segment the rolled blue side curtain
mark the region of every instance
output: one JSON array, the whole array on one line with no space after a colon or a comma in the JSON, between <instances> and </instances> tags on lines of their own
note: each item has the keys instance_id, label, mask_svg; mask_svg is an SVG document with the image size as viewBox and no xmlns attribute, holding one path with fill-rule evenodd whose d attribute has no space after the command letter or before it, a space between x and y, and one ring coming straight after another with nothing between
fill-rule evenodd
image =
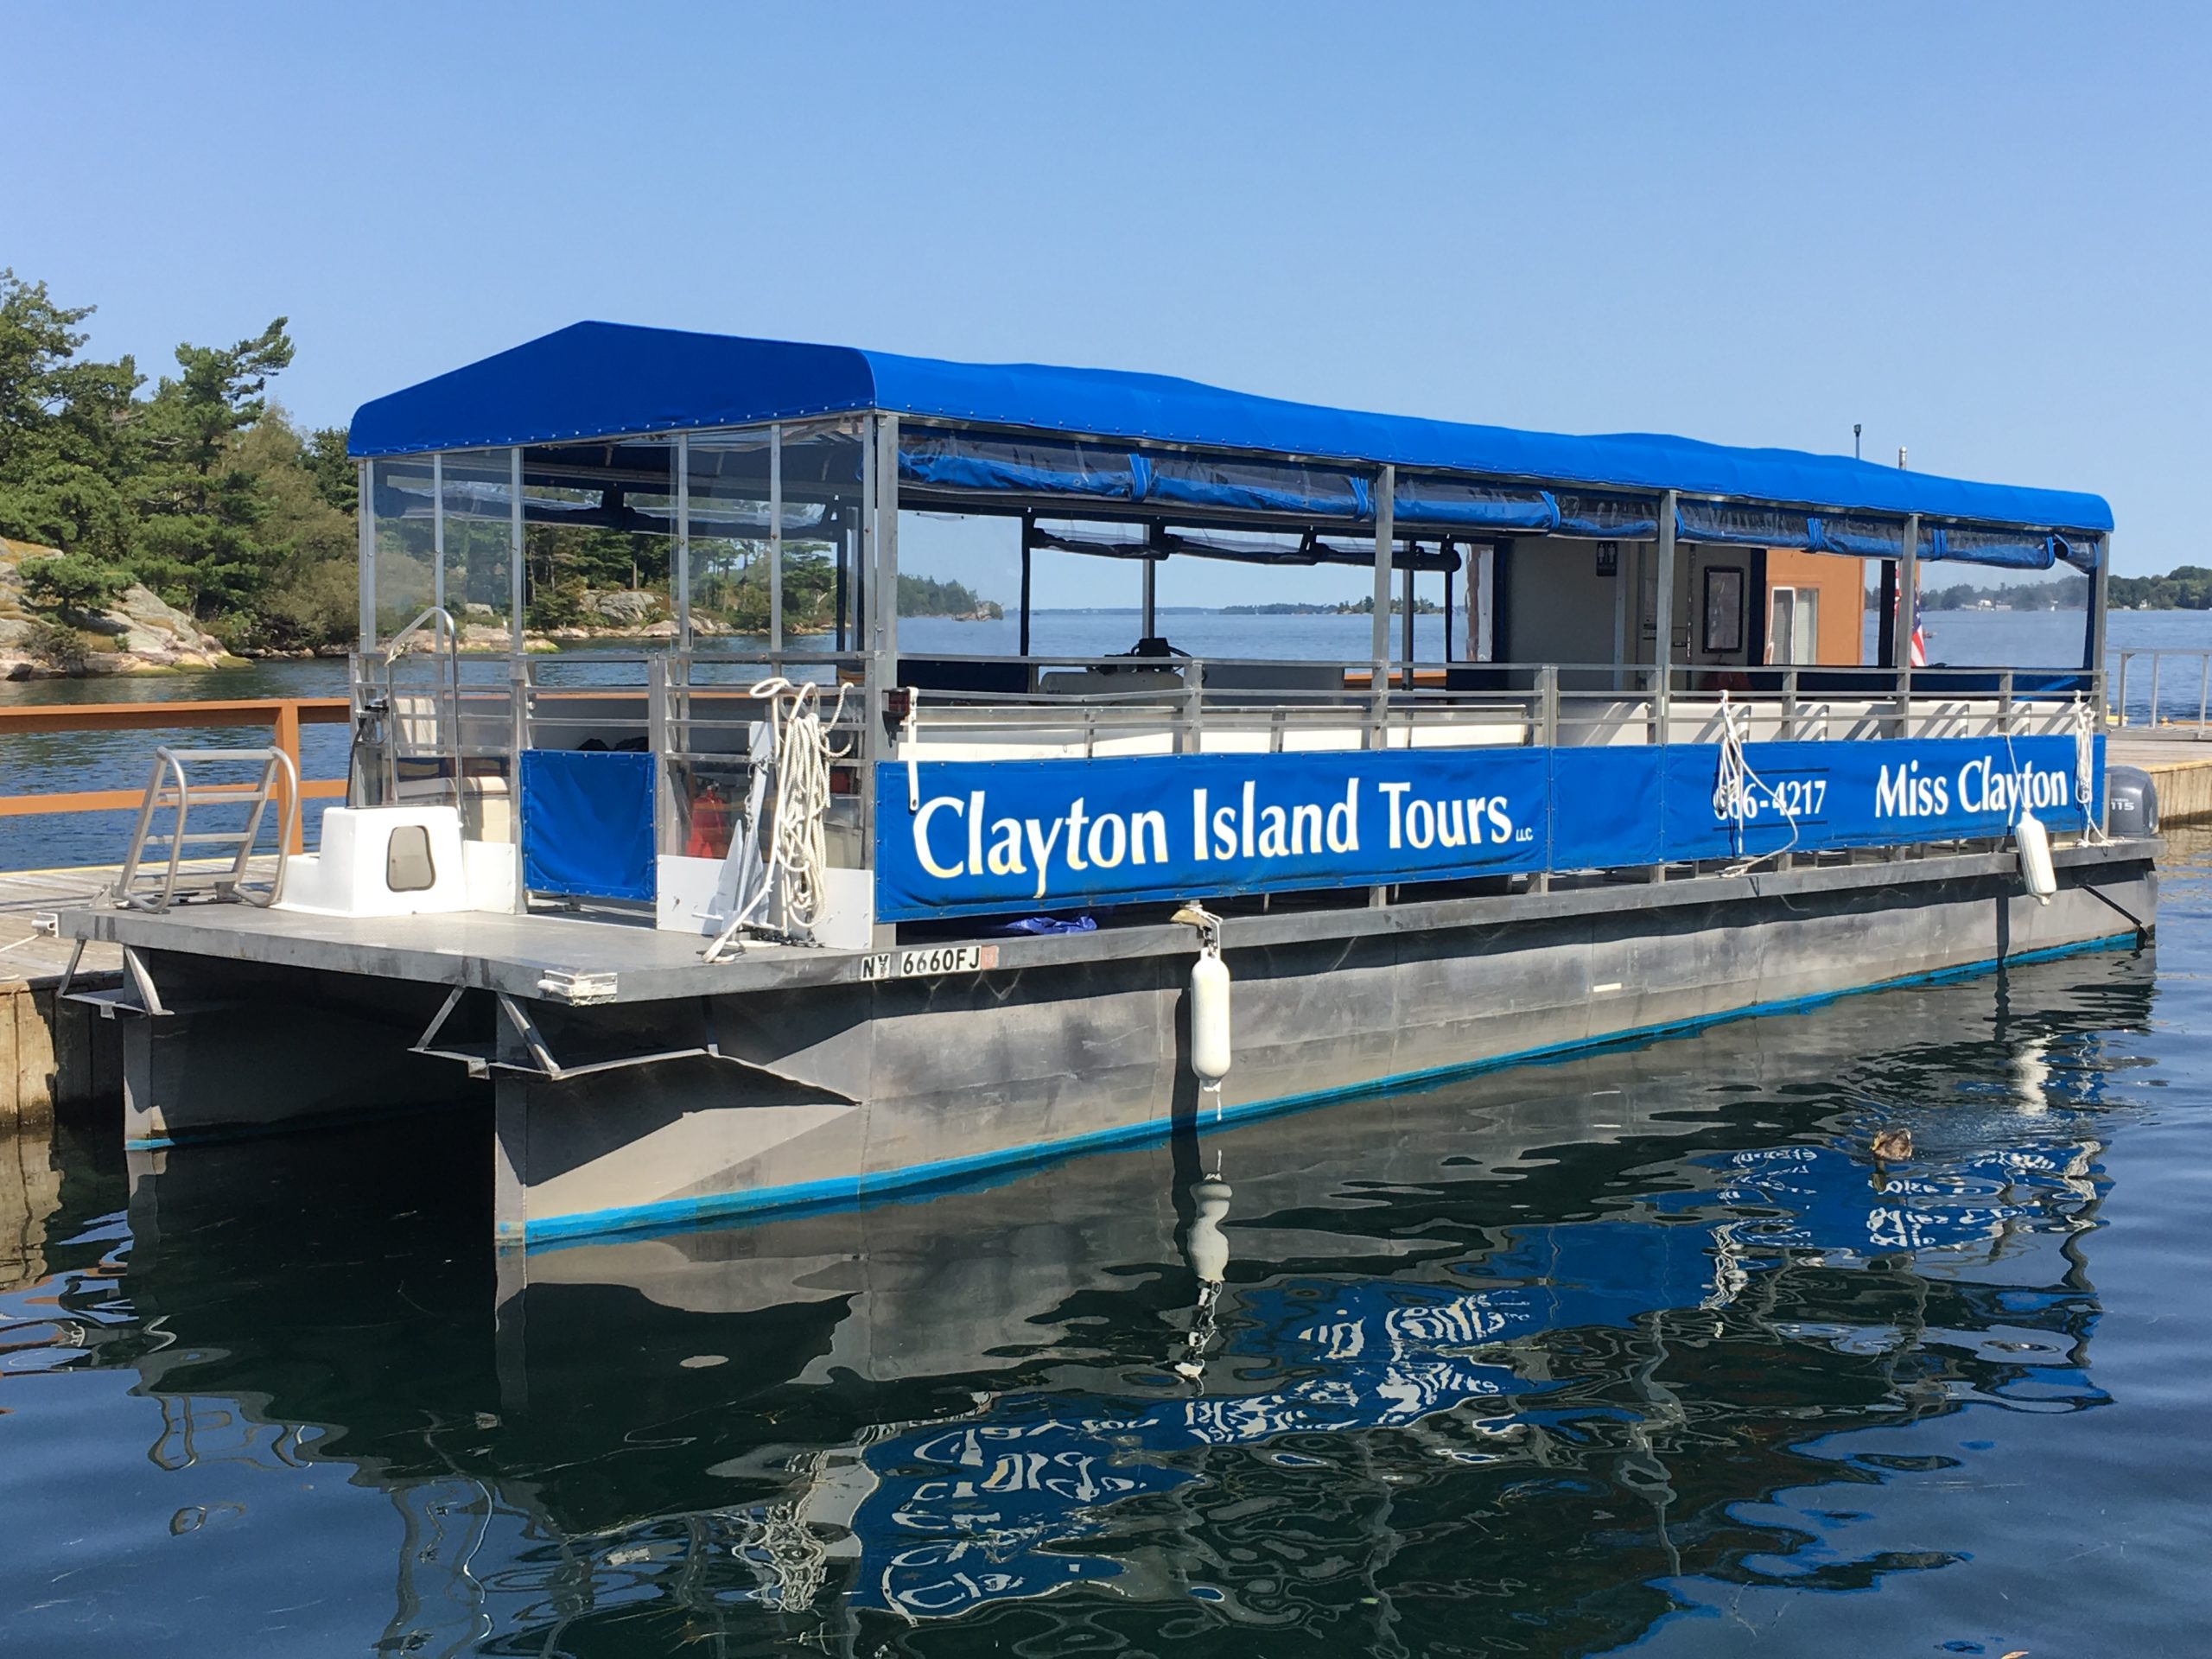
<instances>
[{"instance_id":1,"label":"rolled blue side curtain","mask_svg":"<svg viewBox=\"0 0 2212 1659\"><path fill-rule=\"evenodd\" d=\"M981 438L963 434L918 432L900 435L899 467L901 481L975 493L1008 493L1066 495L1135 501L1143 496L1145 479L1141 461L1124 452L1098 445L1018 438Z\"/></svg>"},{"instance_id":2,"label":"rolled blue side curtain","mask_svg":"<svg viewBox=\"0 0 2212 1659\"><path fill-rule=\"evenodd\" d=\"M1587 538L1622 540L1646 540L1656 537L1657 527L1656 504L1650 499L1587 492L1555 491L1551 493L1559 514L1556 533Z\"/></svg>"},{"instance_id":3,"label":"rolled blue side curtain","mask_svg":"<svg viewBox=\"0 0 2212 1659\"><path fill-rule=\"evenodd\" d=\"M1815 515L1808 518L1811 550L1856 556L1895 559L1903 556L1904 525L1901 520L1847 515ZM1923 524L1918 556L1924 559L1937 556L1939 531Z\"/></svg>"},{"instance_id":4,"label":"rolled blue side curtain","mask_svg":"<svg viewBox=\"0 0 2212 1659\"><path fill-rule=\"evenodd\" d=\"M2086 573L2094 573L2102 563L2103 554L2102 538L2093 535L2055 536L2054 540L2058 557L2071 566Z\"/></svg>"},{"instance_id":5,"label":"rolled blue side curtain","mask_svg":"<svg viewBox=\"0 0 2212 1659\"><path fill-rule=\"evenodd\" d=\"M1313 518L1357 522L1372 518L1372 488L1365 478L1344 469L1183 454L1165 454L1150 457L1147 500L1163 504L1227 510L1290 512Z\"/></svg>"},{"instance_id":6,"label":"rolled blue side curtain","mask_svg":"<svg viewBox=\"0 0 2212 1659\"><path fill-rule=\"evenodd\" d=\"M1814 546L1812 522L1805 513L1783 508L1683 499L1678 502L1677 533L1682 539L1696 543L1776 548L1806 549Z\"/></svg>"},{"instance_id":7,"label":"rolled blue side curtain","mask_svg":"<svg viewBox=\"0 0 2212 1659\"><path fill-rule=\"evenodd\" d=\"M1970 527L1941 526L1935 531L1937 546L1931 558L1960 560L2009 569L2044 569L2055 563L2056 537L2047 533L1978 529Z\"/></svg>"},{"instance_id":8,"label":"rolled blue side curtain","mask_svg":"<svg viewBox=\"0 0 2212 1659\"><path fill-rule=\"evenodd\" d=\"M1550 492L1531 487L1482 485L1456 480L1400 474L1393 499L1394 523L1402 527L1423 526L1481 531L1517 531L1548 533L1559 527L1560 510Z\"/></svg>"}]
</instances>

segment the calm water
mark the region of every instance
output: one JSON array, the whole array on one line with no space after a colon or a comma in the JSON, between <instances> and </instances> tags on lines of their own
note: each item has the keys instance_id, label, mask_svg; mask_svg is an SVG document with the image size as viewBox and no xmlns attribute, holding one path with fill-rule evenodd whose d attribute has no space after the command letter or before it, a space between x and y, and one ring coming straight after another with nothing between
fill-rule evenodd
<instances>
[{"instance_id":1,"label":"calm water","mask_svg":"<svg viewBox=\"0 0 2212 1659\"><path fill-rule=\"evenodd\" d=\"M2171 867L2156 953L2104 952L1951 984L1844 999L1821 1009L1062 1165L929 1201L542 1252L504 1287L489 1250L484 1125L434 1119L175 1154L131 1186L107 1128L0 1160L0 1209L27 1212L0 1278L0 1630L18 1654L1592 1655L2201 1655L2212 1611L2212 842L2196 842ZM1868 1141L1885 1125L1910 1128L1916 1156L1879 1171Z\"/></svg>"},{"instance_id":2,"label":"calm water","mask_svg":"<svg viewBox=\"0 0 2212 1659\"><path fill-rule=\"evenodd\" d=\"M0 683L0 702L185 700L346 694L343 662L271 663L249 669L73 682ZM1179 647L1199 656L1357 660L1370 648L1370 620L1356 615L1256 617L1172 610L1160 613L1160 626ZM156 735L144 731L10 737L0 742L0 793L143 788ZM1926 622L1933 660L1960 664L2078 664L2082 644L2080 613L1930 613ZM0 820L0 870L120 861L128 842L129 812ZM1127 651L1139 633L1137 612L1047 611L1034 618L1033 649L1086 657ZM912 617L901 622L902 645L910 652L1012 653L1018 644L1017 625ZM2212 649L2212 613L2117 613L2109 620L2113 646ZM346 771L347 730L342 726L309 726L302 733L302 765L308 777L336 778ZM2169 712L2196 712L2200 686L2194 671L2177 667L2159 688ZM541 674L581 681L602 672L588 651L541 661ZM1416 617L1416 653L1422 661L1442 659L1444 619ZM203 747L254 741L253 734L209 729L169 740ZM2130 702L2139 715L2148 706L2148 668L2131 679ZM308 803L307 813L311 845L321 804Z\"/></svg>"}]
</instances>

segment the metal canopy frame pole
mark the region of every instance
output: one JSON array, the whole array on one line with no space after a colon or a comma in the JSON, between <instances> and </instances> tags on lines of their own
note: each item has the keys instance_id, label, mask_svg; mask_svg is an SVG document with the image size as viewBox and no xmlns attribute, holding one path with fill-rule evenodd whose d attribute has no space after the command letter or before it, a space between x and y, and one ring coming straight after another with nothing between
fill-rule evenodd
<instances>
[{"instance_id":1,"label":"metal canopy frame pole","mask_svg":"<svg viewBox=\"0 0 2212 1659\"><path fill-rule=\"evenodd\" d=\"M358 629L360 650L365 655L375 649L377 631L375 615L375 538L372 461L357 462L357 486L359 505L357 512L358 556Z\"/></svg>"},{"instance_id":2,"label":"metal canopy frame pole","mask_svg":"<svg viewBox=\"0 0 2212 1659\"><path fill-rule=\"evenodd\" d=\"M1142 574L1141 596L1141 639L1148 639L1156 636L1156 577L1159 561L1153 556L1145 556L1141 562Z\"/></svg>"},{"instance_id":3,"label":"metal canopy frame pole","mask_svg":"<svg viewBox=\"0 0 2212 1659\"><path fill-rule=\"evenodd\" d=\"M1409 560L1402 575L1402 684L1410 690L1414 683L1414 664L1416 653L1414 613L1417 574L1413 550L1409 545Z\"/></svg>"},{"instance_id":4,"label":"metal canopy frame pole","mask_svg":"<svg viewBox=\"0 0 2212 1659\"><path fill-rule=\"evenodd\" d=\"M1394 542L1395 467L1386 464L1380 468L1376 481L1375 514L1376 535L1372 586L1370 722L1370 747L1385 747L1385 726L1389 703L1389 612Z\"/></svg>"},{"instance_id":5,"label":"metal canopy frame pole","mask_svg":"<svg viewBox=\"0 0 2212 1659\"><path fill-rule=\"evenodd\" d=\"M688 654L692 647L690 512L689 481L689 435L677 434L671 456L675 510L674 580L678 648Z\"/></svg>"},{"instance_id":6,"label":"metal canopy frame pole","mask_svg":"<svg viewBox=\"0 0 2212 1659\"><path fill-rule=\"evenodd\" d=\"M1910 706L1913 681L1911 640L1917 607L1917 556L1920 531L1920 515L1909 514L1904 524L1903 548L1898 564L1897 600L1891 620L1893 633L1892 654L1897 677L1898 707L1897 734L1901 738L1912 736Z\"/></svg>"},{"instance_id":7,"label":"metal canopy frame pole","mask_svg":"<svg viewBox=\"0 0 2212 1659\"><path fill-rule=\"evenodd\" d=\"M770 568L769 572L769 632L772 666L778 674L781 671L780 658L785 646L783 613L783 547L782 425L779 423L770 426L769 461Z\"/></svg>"},{"instance_id":8,"label":"metal canopy frame pole","mask_svg":"<svg viewBox=\"0 0 2212 1659\"><path fill-rule=\"evenodd\" d=\"M880 413L876 416L878 455L875 475L877 498L875 560L871 583L875 614L875 648L880 663L880 684L888 690L896 681L898 644L898 466L899 416Z\"/></svg>"},{"instance_id":9,"label":"metal canopy frame pole","mask_svg":"<svg viewBox=\"0 0 2212 1659\"><path fill-rule=\"evenodd\" d=\"M863 419L860 446L861 500L854 535L849 586L852 632L848 650L868 660L863 670L865 706L865 684L874 682L873 658L874 639L871 608L873 580L870 573L875 549L876 486L875 432L873 416Z\"/></svg>"},{"instance_id":10,"label":"metal canopy frame pole","mask_svg":"<svg viewBox=\"0 0 2212 1659\"><path fill-rule=\"evenodd\" d=\"M835 649L841 654L848 649L849 618L849 567L856 553L857 532L850 519L848 509L836 509L836 560L834 578Z\"/></svg>"},{"instance_id":11,"label":"metal canopy frame pole","mask_svg":"<svg viewBox=\"0 0 2212 1659\"><path fill-rule=\"evenodd\" d=\"M446 537L442 454L432 455L433 511L433 606L439 610L446 610Z\"/></svg>"},{"instance_id":12,"label":"metal canopy frame pole","mask_svg":"<svg viewBox=\"0 0 2212 1659\"><path fill-rule=\"evenodd\" d=\"M1454 569L1449 559L1452 550L1448 541L1443 544L1447 561L1443 575L1443 660L1448 666L1453 660L1452 627L1455 614Z\"/></svg>"},{"instance_id":13,"label":"metal canopy frame pole","mask_svg":"<svg viewBox=\"0 0 2212 1659\"><path fill-rule=\"evenodd\" d=\"M1025 512L1020 517L1020 598L1018 626L1018 656L1026 658L1031 654L1031 620L1034 515Z\"/></svg>"},{"instance_id":14,"label":"metal canopy frame pole","mask_svg":"<svg viewBox=\"0 0 2212 1659\"><path fill-rule=\"evenodd\" d=\"M885 753L888 698L897 666L897 601L898 416L880 413L871 416L862 442L863 495L862 556L858 564L864 585L860 599L864 618L861 642L868 652L864 732L859 747L865 760L861 798L864 809L862 845L872 845L880 804L876 764ZM896 926L877 923L873 942L881 947L896 942Z\"/></svg>"},{"instance_id":15,"label":"metal canopy frame pole","mask_svg":"<svg viewBox=\"0 0 2212 1659\"><path fill-rule=\"evenodd\" d=\"M523 451L520 447L511 448L510 578L511 617L511 650L518 656L524 649L524 616L525 593Z\"/></svg>"},{"instance_id":16,"label":"metal canopy frame pole","mask_svg":"<svg viewBox=\"0 0 2212 1659\"><path fill-rule=\"evenodd\" d=\"M1617 692L1627 687L1631 641L1629 620L1629 601L1641 574L1642 553L1641 544L1631 543L1624 550L1616 543L1613 588L1612 687Z\"/></svg>"},{"instance_id":17,"label":"metal canopy frame pole","mask_svg":"<svg viewBox=\"0 0 2212 1659\"><path fill-rule=\"evenodd\" d=\"M1896 636L1893 621L1897 592L1896 560L1883 559L1879 561L1879 586L1878 597L1877 655L1877 666L1885 669L1894 668Z\"/></svg>"},{"instance_id":18,"label":"metal canopy frame pole","mask_svg":"<svg viewBox=\"0 0 2212 1659\"><path fill-rule=\"evenodd\" d=\"M1654 663L1656 678L1654 742L1663 745L1670 741L1671 657L1675 602L1678 492L1668 491L1660 498L1657 530Z\"/></svg>"},{"instance_id":19,"label":"metal canopy frame pole","mask_svg":"<svg viewBox=\"0 0 2212 1659\"><path fill-rule=\"evenodd\" d=\"M2085 635L2085 669L2094 676L2101 676L2105 669L2108 611L2108 583L2112 558L2112 537L2108 534L2101 539L2097 550L2097 566L2089 579Z\"/></svg>"}]
</instances>

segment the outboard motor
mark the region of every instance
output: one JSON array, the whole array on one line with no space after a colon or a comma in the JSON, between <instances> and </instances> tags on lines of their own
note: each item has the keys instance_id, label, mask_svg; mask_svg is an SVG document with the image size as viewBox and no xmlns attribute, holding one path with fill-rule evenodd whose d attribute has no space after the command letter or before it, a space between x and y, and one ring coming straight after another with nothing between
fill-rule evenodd
<instances>
[{"instance_id":1,"label":"outboard motor","mask_svg":"<svg viewBox=\"0 0 2212 1659\"><path fill-rule=\"evenodd\" d=\"M2108 767L2107 778L2107 830L2114 839L2139 839L2154 836L2158 831L2158 809L2155 783L2147 771L2138 767L2118 766Z\"/></svg>"}]
</instances>

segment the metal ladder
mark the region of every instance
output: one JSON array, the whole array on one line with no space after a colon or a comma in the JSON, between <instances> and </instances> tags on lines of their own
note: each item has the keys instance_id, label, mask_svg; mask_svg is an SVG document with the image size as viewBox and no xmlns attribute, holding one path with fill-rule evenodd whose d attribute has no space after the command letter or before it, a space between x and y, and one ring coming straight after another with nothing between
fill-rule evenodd
<instances>
[{"instance_id":1,"label":"metal ladder","mask_svg":"<svg viewBox=\"0 0 2212 1659\"><path fill-rule=\"evenodd\" d=\"M184 896L240 901L267 908L282 896L287 846L291 844L300 816L298 778L290 757L276 747L178 751L158 747L127 857L111 893L118 906L160 913L178 898L177 884L182 870L188 846L207 848L194 858L219 857L228 849L229 867L213 874L208 886ZM270 802L282 781L275 874L265 886L247 884L247 868ZM187 827L193 807L246 808L243 826L194 832ZM258 777L249 782L194 781L194 769L214 766L234 766L258 765ZM166 810L175 815L166 834L155 831L156 816ZM167 847L167 856L145 857L149 846Z\"/></svg>"}]
</instances>

